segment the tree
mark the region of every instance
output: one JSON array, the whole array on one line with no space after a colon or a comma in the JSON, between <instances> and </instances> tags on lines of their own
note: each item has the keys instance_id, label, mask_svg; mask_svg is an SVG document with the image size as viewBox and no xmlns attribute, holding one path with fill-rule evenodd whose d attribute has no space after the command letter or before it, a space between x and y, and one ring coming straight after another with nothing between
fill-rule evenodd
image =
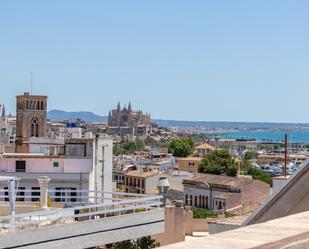
<instances>
[{"instance_id":1,"label":"tree","mask_svg":"<svg viewBox=\"0 0 309 249\"><path fill-rule=\"evenodd\" d=\"M113 153L115 156L119 156L121 153L121 146L118 144L117 144L113 146Z\"/></svg>"},{"instance_id":2,"label":"tree","mask_svg":"<svg viewBox=\"0 0 309 249\"><path fill-rule=\"evenodd\" d=\"M150 249L155 248L160 246L160 243L153 239L149 236L145 236L147 237L143 237L136 240L128 240L120 242L118 242L113 245L113 249Z\"/></svg>"},{"instance_id":3,"label":"tree","mask_svg":"<svg viewBox=\"0 0 309 249\"><path fill-rule=\"evenodd\" d=\"M221 174L225 174L229 176L236 176L237 174L237 167L232 157L227 151L223 150L216 150L210 154L206 155L205 156L202 160L202 161L199 167L199 172L204 173L220 175Z\"/></svg>"},{"instance_id":4,"label":"tree","mask_svg":"<svg viewBox=\"0 0 309 249\"><path fill-rule=\"evenodd\" d=\"M125 142L121 145L125 154L133 154L134 152L144 150L144 145L142 141L138 140L134 141L127 141Z\"/></svg>"},{"instance_id":5,"label":"tree","mask_svg":"<svg viewBox=\"0 0 309 249\"><path fill-rule=\"evenodd\" d=\"M192 154L194 150L194 141L190 138L182 138L178 139L173 139L169 144L168 149L169 153L171 153L174 155L172 156L181 157L186 157Z\"/></svg>"},{"instance_id":6,"label":"tree","mask_svg":"<svg viewBox=\"0 0 309 249\"><path fill-rule=\"evenodd\" d=\"M159 244L156 240L150 238L152 237L148 236L147 237L143 237L139 239L136 240L135 245L136 245L136 249L150 249L155 248L160 246L160 242Z\"/></svg>"},{"instance_id":7,"label":"tree","mask_svg":"<svg viewBox=\"0 0 309 249\"><path fill-rule=\"evenodd\" d=\"M258 155L256 152L249 150L248 150L244 153L244 157L243 158L247 160L256 159Z\"/></svg>"}]
</instances>

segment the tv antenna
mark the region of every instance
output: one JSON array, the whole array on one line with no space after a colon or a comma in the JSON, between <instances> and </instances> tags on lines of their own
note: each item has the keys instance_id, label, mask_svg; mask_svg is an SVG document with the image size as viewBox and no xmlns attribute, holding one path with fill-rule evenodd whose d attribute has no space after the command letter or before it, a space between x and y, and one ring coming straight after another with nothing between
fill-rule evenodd
<instances>
[{"instance_id":1,"label":"tv antenna","mask_svg":"<svg viewBox=\"0 0 309 249\"><path fill-rule=\"evenodd\" d=\"M33 86L33 75L31 71L30 76L30 93L32 96Z\"/></svg>"}]
</instances>

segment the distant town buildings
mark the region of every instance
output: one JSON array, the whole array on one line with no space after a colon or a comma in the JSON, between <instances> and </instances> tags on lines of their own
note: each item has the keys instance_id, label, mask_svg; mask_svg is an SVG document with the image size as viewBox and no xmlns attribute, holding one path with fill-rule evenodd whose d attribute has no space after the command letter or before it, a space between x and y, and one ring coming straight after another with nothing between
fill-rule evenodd
<instances>
[{"instance_id":1,"label":"distant town buildings","mask_svg":"<svg viewBox=\"0 0 309 249\"><path fill-rule=\"evenodd\" d=\"M125 105L122 109L119 102L118 101L117 109L113 109L113 110L109 112L108 121L108 132L111 133L134 134L139 134L144 135L149 133L151 128L150 119L150 114L145 114L144 115L142 111L133 111L131 104L130 102L127 109Z\"/></svg>"}]
</instances>

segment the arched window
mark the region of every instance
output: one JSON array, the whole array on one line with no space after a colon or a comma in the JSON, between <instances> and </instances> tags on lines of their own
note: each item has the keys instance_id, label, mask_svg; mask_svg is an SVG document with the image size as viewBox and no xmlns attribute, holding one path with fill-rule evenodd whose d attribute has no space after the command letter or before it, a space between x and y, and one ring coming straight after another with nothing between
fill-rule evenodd
<instances>
[{"instance_id":1,"label":"arched window","mask_svg":"<svg viewBox=\"0 0 309 249\"><path fill-rule=\"evenodd\" d=\"M31 121L31 137L38 137L39 123L37 118L35 116Z\"/></svg>"}]
</instances>

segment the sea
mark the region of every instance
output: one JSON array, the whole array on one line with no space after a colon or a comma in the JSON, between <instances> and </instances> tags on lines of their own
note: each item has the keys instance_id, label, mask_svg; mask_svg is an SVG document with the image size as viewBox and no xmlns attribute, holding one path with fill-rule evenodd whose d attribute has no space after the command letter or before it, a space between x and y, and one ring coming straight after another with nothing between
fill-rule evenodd
<instances>
[{"instance_id":1,"label":"sea","mask_svg":"<svg viewBox=\"0 0 309 249\"><path fill-rule=\"evenodd\" d=\"M239 139L254 139L258 141L265 142L283 142L286 134L288 135L288 139L289 143L309 143L309 131L288 131L290 132L282 131L225 131L219 132L213 131L215 132L210 132L207 134L214 136L222 138Z\"/></svg>"}]
</instances>

